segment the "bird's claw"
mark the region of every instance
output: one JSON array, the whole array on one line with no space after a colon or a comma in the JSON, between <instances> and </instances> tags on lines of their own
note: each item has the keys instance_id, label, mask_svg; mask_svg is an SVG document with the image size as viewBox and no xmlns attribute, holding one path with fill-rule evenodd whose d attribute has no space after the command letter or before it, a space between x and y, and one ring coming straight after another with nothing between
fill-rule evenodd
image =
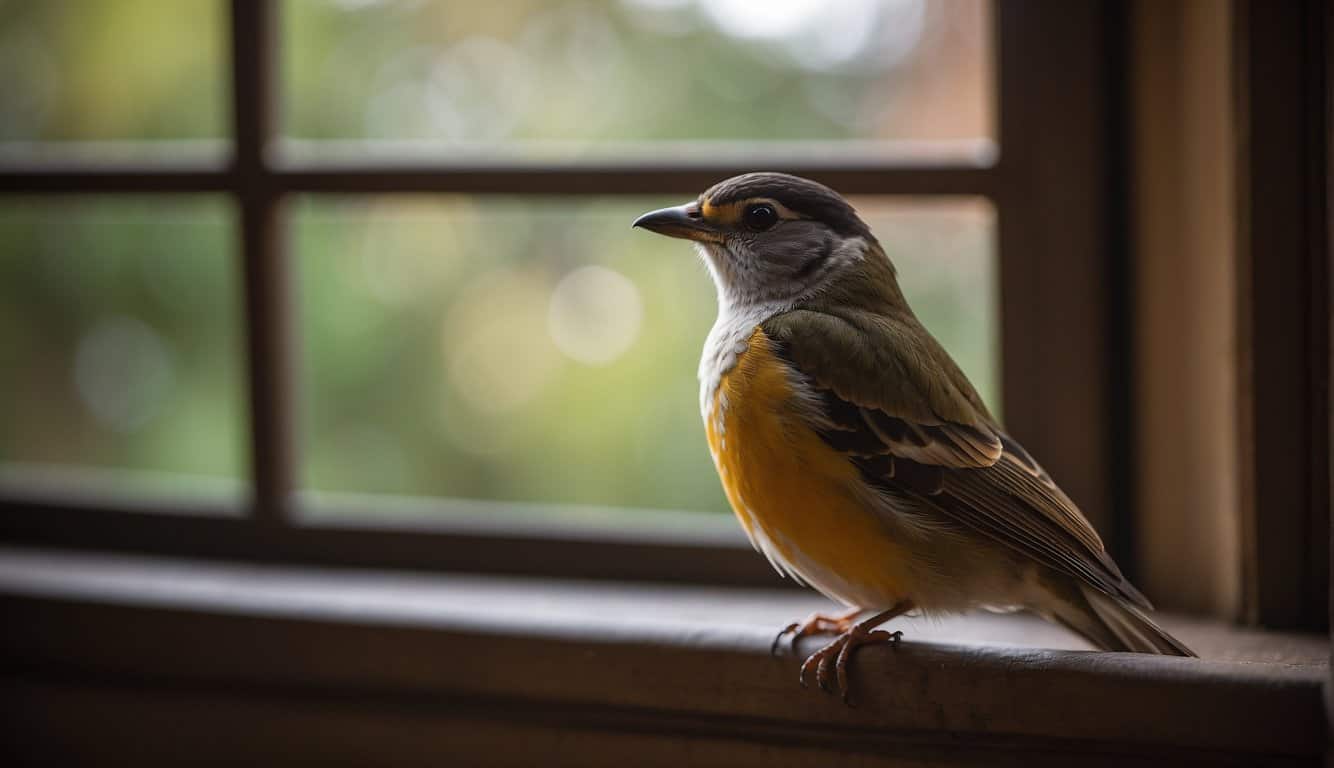
<instances>
[{"instance_id":1,"label":"bird's claw","mask_svg":"<svg viewBox=\"0 0 1334 768\"><path fill-rule=\"evenodd\" d=\"M771 655L777 656L784 638L790 636L789 650L795 649L796 643L804 637L820 634L840 634L850 629L856 616L861 613L861 609L853 609L836 616L830 616L820 613L814 613L801 622L793 622L782 629L775 637L771 645Z\"/></svg>"},{"instance_id":2,"label":"bird's claw","mask_svg":"<svg viewBox=\"0 0 1334 768\"><path fill-rule=\"evenodd\" d=\"M775 637L771 644L770 653L774 656L778 655L780 644L784 637L791 633L793 634L793 644L795 644L797 637L797 633L801 627L801 622L793 622L782 629Z\"/></svg>"},{"instance_id":3,"label":"bird's claw","mask_svg":"<svg viewBox=\"0 0 1334 768\"><path fill-rule=\"evenodd\" d=\"M902 631L868 630L855 626L841 634L827 645L809 656L800 667L799 682L804 688L808 686L808 676L814 671L815 681L820 689L828 693L840 692L842 701L851 707L848 668L855 650L864 645L882 643L897 646L902 638Z\"/></svg>"}]
</instances>

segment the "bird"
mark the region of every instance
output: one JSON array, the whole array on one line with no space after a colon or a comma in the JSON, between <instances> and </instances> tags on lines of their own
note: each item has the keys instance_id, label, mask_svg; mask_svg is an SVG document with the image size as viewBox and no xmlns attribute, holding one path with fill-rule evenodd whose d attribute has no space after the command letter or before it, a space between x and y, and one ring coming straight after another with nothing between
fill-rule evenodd
<instances>
[{"instance_id":1,"label":"bird","mask_svg":"<svg viewBox=\"0 0 1334 768\"><path fill-rule=\"evenodd\" d=\"M938 616L978 609L1027 610L1071 630L1101 650L1194 656L1192 651L1149 618L1150 602L1122 574L1089 521L1035 459L1000 426L958 365L913 313L898 283L896 267L852 205L826 185L783 173L753 172L720 181L686 204L651 211L635 219L633 227L693 242L716 287L718 315L705 341L698 372L700 407L710 451L725 494L751 544L781 573L845 606L837 615L818 613L783 628L773 642L830 634L834 638L803 661L798 678L804 687L812 673L821 689L849 694L848 667L855 649L870 644L897 644L903 633L878 628L903 614Z\"/></svg>"}]
</instances>

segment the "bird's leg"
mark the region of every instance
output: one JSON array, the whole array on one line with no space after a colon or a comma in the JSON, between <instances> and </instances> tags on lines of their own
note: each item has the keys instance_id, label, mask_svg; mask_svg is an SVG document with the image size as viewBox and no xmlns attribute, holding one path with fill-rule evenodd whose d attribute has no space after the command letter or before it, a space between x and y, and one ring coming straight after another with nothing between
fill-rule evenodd
<instances>
[{"instance_id":1,"label":"bird's leg","mask_svg":"<svg viewBox=\"0 0 1334 768\"><path fill-rule=\"evenodd\" d=\"M847 671L852 655L859 646L880 643L897 644L903 633L876 629L881 624L913 609L915 605L911 600L903 600L891 608L853 625L826 646L812 654L802 665L799 676L800 683L805 687L808 674L815 668L817 685L823 690L832 692L829 687L830 667L834 669L837 684L844 702L848 703L849 688Z\"/></svg>"},{"instance_id":2,"label":"bird's leg","mask_svg":"<svg viewBox=\"0 0 1334 768\"><path fill-rule=\"evenodd\" d=\"M793 648L801 638L819 634L841 634L851 628L854 619L864 612L864 608L856 607L836 615L831 616L818 612L812 614L803 621L789 624L776 635L771 646L771 654L777 655L782 641L785 636L791 635L789 647Z\"/></svg>"}]
</instances>

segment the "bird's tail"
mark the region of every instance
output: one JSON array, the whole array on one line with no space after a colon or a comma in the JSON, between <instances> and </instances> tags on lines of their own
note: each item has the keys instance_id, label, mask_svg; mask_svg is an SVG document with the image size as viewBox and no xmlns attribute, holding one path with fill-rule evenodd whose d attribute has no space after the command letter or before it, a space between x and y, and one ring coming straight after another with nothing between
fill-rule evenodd
<instances>
[{"instance_id":1,"label":"bird's tail","mask_svg":"<svg viewBox=\"0 0 1334 768\"><path fill-rule=\"evenodd\" d=\"M1195 657L1195 653L1152 621L1141 609L1125 600L1107 594L1091 586L1078 584L1066 600L1058 600L1051 613L1052 618L1104 650Z\"/></svg>"}]
</instances>

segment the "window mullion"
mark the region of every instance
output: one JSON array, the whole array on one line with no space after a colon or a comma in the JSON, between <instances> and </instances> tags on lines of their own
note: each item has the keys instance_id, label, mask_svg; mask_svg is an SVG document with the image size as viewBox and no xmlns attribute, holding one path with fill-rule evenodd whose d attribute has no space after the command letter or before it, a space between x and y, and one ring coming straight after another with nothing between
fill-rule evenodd
<instances>
[{"instance_id":1,"label":"window mullion","mask_svg":"<svg viewBox=\"0 0 1334 768\"><path fill-rule=\"evenodd\" d=\"M233 186L241 218L251 432L253 511L259 523L281 524L290 517L295 471L291 377L290 288L280 212L280 189L266 161L266 150L275 134L276 4L263 0L231 0L231 22L233 109L235 144Z\"/></svg>"}]
</instances>

